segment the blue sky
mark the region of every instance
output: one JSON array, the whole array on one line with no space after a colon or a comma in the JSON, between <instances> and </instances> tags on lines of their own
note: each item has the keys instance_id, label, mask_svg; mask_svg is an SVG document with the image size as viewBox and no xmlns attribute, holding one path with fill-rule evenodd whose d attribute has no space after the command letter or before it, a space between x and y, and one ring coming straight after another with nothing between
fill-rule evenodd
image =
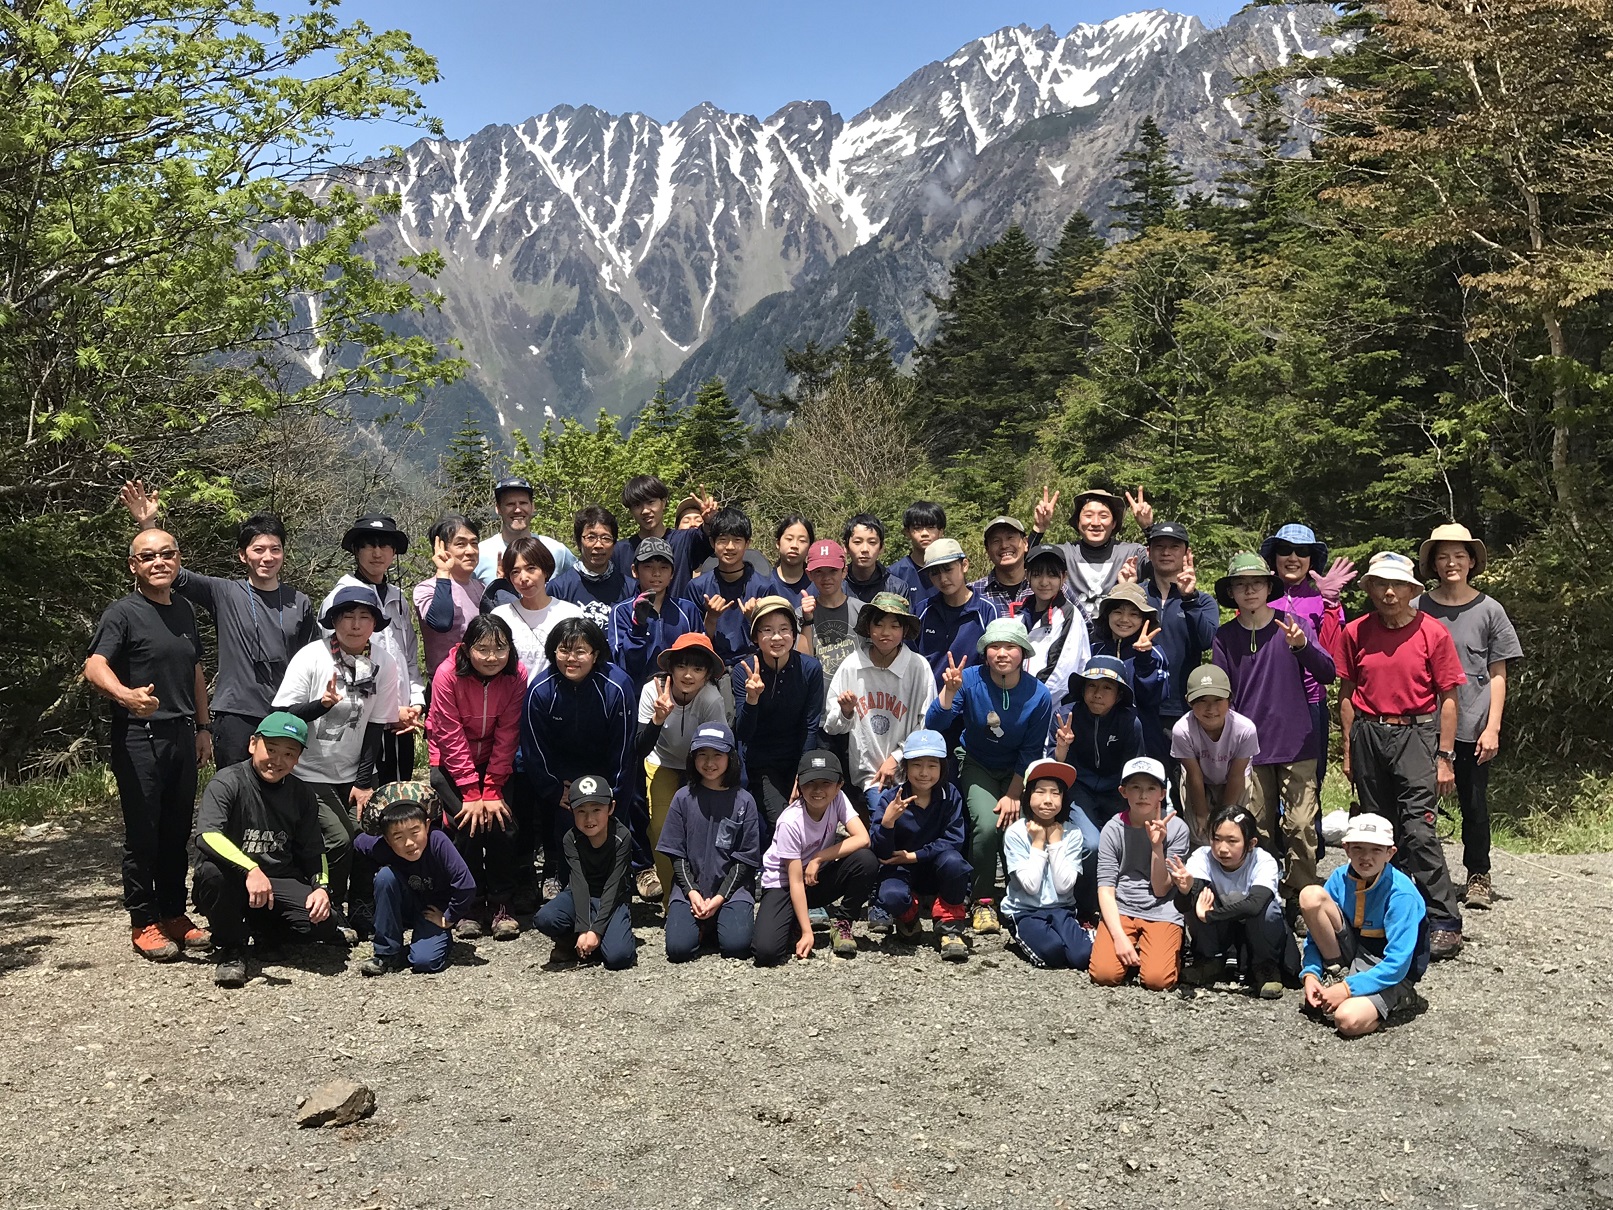
<instances>
[{"instance_id":1,"label":"blue sky","mask_svg":"<svg viewBox=\"0 0 1613 1210\"><path fill-rule=\"evenodd\" d=\"M823 99L847 117L868 105L914 70L1005 24L1050 25L1061 34L1075 26L1154 6L1197 15L1211 25L1220 25L1241 4L1204 0L1181 4L1057 2L1053 0L723 0L671 3L640 0L344 0L340 13L380 29L401 28L437 57L443 80L426 91L427 103L452 137L463 137L491 123L517 122L559 104L592 104L613 113L640 111L665 122L707 99L723 109L765 116L792 99ZM419 135L408 128L372 126L353 135L353 154L367 154L387 143L410 143Z\"/></svg>"}]
</instances>

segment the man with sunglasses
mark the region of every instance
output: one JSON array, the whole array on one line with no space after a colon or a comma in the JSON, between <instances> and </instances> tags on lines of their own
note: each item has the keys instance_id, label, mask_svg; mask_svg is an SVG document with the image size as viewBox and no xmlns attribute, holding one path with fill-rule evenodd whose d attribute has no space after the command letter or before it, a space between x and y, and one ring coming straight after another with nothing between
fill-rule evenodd
<instances>
[{"instance_id":1,"label":"man with sunglasses","mask_svg":"<svg viewBox=\"0 0 1613 1210\"><path fill-rule=\"evenodd\" d=\"M191 833L198 768L211 758L210 711L194 607L172 591L181 566L176 538L162 529L145 529L130 543L128 564L136 589L107 608L96 626L84 667L85 680L113 703L110 762L118 788L125 828L122 868L125 907L130 916L132 944L137 953L152 961L172 961L183 948L209 948L212 938L186 916L186 846Z\"/></svg>"}]
</instances>

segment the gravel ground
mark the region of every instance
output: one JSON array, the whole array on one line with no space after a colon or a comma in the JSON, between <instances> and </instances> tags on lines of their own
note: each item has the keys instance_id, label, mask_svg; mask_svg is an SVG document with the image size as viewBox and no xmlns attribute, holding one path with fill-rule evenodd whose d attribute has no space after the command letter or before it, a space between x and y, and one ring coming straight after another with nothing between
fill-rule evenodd
<instances>
[{"instance_id":1,"label":"gravel ground","mask_svg":"<svg viewBox=\"0 0 1613 1210\"><path fill-rule=\"evenodd\" d=\"M1424 979L1430 1010L1375 1036L1349 1043L1299 1017L1297 992L1272 1005L1220 990L1195 997L1093 988L1083 976L1032 971L988 937L964 966L944 966L933 948L870 944L850 961L824 956L769 972L712 958L673 970L649 917L639 919L640 967L631 973L549 968L546 938L459 945L447 974L363 980L330 951L290 950L236 993L214 989L207 961L152 966L132 956L116 894L116 838L100 825L0 845L0 1011L9 1026L0 1055L0 1203L7 1207L524 1207L1282 1207L1309 1206L1590 1207L1613 1204L1613 1042L1607 908L1613 857L1497 857L1498 908L1469 916L1467 951ZM343 1129L297 1130L297 1098L335 1075L371 1085L380 1105L373 1119Z\"/></svg>"}]
</instances>

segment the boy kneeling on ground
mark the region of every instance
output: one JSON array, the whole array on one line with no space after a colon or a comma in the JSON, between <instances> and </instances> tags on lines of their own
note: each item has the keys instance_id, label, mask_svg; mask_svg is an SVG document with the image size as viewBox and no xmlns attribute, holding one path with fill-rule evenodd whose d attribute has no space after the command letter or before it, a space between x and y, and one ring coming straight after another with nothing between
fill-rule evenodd
<instances>
[{"instance_id":1,"label":"boy kneeling on ground","mask_svg":"<svg viewBox=\"0 0 1613 1210\"><path fill-rule=\"evenodd\" d=\"M471 914L478 894L472 874L447 833L432 826L431 811L436 799L426 782L402 781L387 784L374 793L364 813L365 833L355 839L355 849L376 864L373 956L358 968L364 976L376 976L407 967L420 974L437 973L446 968L453 938L450 930L454 922ZM412 933L405 957L404 931Z\"/></svg>"},{"instance_id":2,"label":"boy kneeling on ground","mask_svg":"<svg viewBox=\"0 0 1613 1210\"><path fill-rule=\"evenodd\" d=\"M203 792L197 820L194 896L197 909L208 918L217 951L216 985L241 988L248 978L244 949L251 933L264 946L276 932L290 932L314 941L338 945L348 943L332 921L319 819L319 803L313 791L292 775L307 742L307 724L287 712L274 712L261 721L248 741L248 760L219 770Z\"/></svg>"},{"instance_id":3,"label":"boy kneeling on ground","mask_svg":"<svg viewBox=\"0 0 1613 1210\"><path fill-rule=\"evenodd\" d=\"M566 887L540 909L533 926L554 941L551 964L599 959L606 970L624 970L636 965L636 943L630 917L632 841L630 831L615 815L615 798L609 782L602 776L588 774L571 782L566 795L574 824L564 835L562 847L568 873Z\"/></svg>"},{"instance_id":4,"label":"boy kneeling on ground","mask_svg":"<svg viewBox=\"0 0 1613 1210\"><path fill-rule=\"evenodd\" d=\"M1419 1000L1415 987L1431 960L1425 903L1412 878L1390 864L1396 852L1393 825L1380 815L1363 814L1353 817L1342 841L1349 864L1335 870L1323 886L1303 888L1299 902L1308 927L1302 970L1305 1012L1330 1021L1342 1036L1353 1037L1376 1031L1397 1007L1415 1008Z\"/></svg>"}]
</instances>

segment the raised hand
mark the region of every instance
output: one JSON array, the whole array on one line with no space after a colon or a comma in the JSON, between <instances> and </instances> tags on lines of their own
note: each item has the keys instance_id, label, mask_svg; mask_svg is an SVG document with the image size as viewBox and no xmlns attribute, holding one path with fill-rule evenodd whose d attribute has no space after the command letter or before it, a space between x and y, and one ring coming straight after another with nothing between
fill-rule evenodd
<instances>
[{"instance_id":1,"label":"raised hand","mask_svg":"<svg viewBox=\"0 0 1613 1210\"><path fill-rule=\"evenodd\" d=\"M754 612L758 599L754 597L750 597L745 599L740 606L742 613L747 619L751 617Z\"/></svg>"},{"instance_id":2,"label":"raised hand","mask_svg":"<svg viewBox=\"0 0 1613 1210\"><path fill-rule=\"evenodd\" d=\"M440 538L434 538L433 543L432 561L436 571L436 577L440 579L449 577L454 560L445 542Z\"/></svg>"},{"instance_id":3,"label":"raised hand","mask_svg":"<svg viewBox=\"0 0 1613 1210\"><path fill-rule=\"evenodd\" d=\"M1326 603L1334 606L1339 602L1343 589L1356 578L1357 572L1353 561L1341 556L1334 558L1326 574L1318 574L1314 569L1310 573L1310 577L1316 584Z\"/></svg>"},{"instance_id":4,"label":"raised hand","mask_svg":"<svg viewBox=\"0 0 1613 1210\"><path fill-rule=\"evenodd\" d=\"M943 690L955 694L961 689L963 681L963 673L968 661L967 655L959 662L950 650L947 655L947 667L943 670L942 685Z\"/></svg>"},{"instance_id":5,"label":"raised hand","mask_svg":"<svg viewBox=\"0 0 1613 1210\"><path fill-rule=\"evenodd\" d=\"M1294 615L1279 615L1279 624L1289 647L1293 650L1301 650L1308 644L1308 638L1305 632Z\"/></svg>"},{"instance_id":6,"label":"raised hand","mask_svg":"<svg viewBox=\"0 0 1613 1210\"><path fill-rule=\"evenodd\" d=\"M1055 739L1056 750L1059 759L1063 760L1074 740L1073 725L1073 710L1071 712L1058 717L1058 724Z\"/></svg>"},{"instance_id":7,"label":"raised hand","mask_svg":"<svg viewBox=\"0 0 1613 1210\"><path fill-rule=\"evenodd\" d=\"M758 655L748 668L743 660L739 660L739 667L747 673L744 687L748 704L755 705L759 703L760 697L765 688L765 683L760 673L761 660Z\"/></svg>"},{"instance_id":8,"label":"raised hand","mask_svg":"<svg viewBox=\"0 0 1613 1210\"><path fill-rule=\"evenodd\" d=\"M1137 521L1139 526L1145 531L1153 525L1155 517L1155 512L1152 504L1146 501L1143 487L1139 485L1135 498L1128 492L1124 493L1128 507Z\"/></svg>"},{"instance_id":9,"label":"raised hand","mask_svg":"<svg viewBox=\"0 0 1613 1210\"><path fill-rule=\"evenodd\" d=\"M663 725L675 708L675 703L670 687L670 678L656 677L657 692L653 707L652 720L657 725Z\"/></svg>"},{"instance_id":10,"label":"raised hand","mask_svg":"<svg viewBox=\"0 0 1613 1210\"><path fill-rule=\"evenodd\" d=\"M718 594L711 594L705 600L706 609L705 624L708 635L716 635L721 615L733 606L733 602Z\"/></svg>"},{"instance_id":11,"label":"raised hand","mask_svg":"<svg viewBox=\"0 0 1613 1210\"><path fill-rule=\"evenodd\" d=\"M135 479L125 483L119 493L119 501L124 506L138 526L143 527L154 521L159 511L159 493L155 488L147 492L143 480Z\"/></svg>"},{"instance_id":12,"label":"raised hand","mask_svg":"<svg viewBox=\"0 0 1613 1210\"><path fill-rule=\"evenodd\" d=\"M333 707L342 698L342 693L337 681L337 676L333 670L321 696L321 704L327 710Z\"/></svg>"},{"instance_id":13,"label":"raised hand","mask_svg":"<svg viewBox=\"0 0 1613 1210\"><path fill-rule=\"evenodd\" d=\"M1147 653L1153 651L1153 640L1160 634L1160 627L1156 626L1151 629L1145 618L1134 642L1134 651L1138 653Z\"/></svg>"},{"instance_id":14,"label":"raised hand","mask_svg":"<svg viewBox=\"0 0 1613 1210\"><path fill-rule=\"evenodd\" d=\"M1189 596L1197 591L1197 583L1194 557L1190 549L1185 555L1183 567L1176 577L1176 583L1182 596Z\"/></svg>"},{"instance_id":15,"label":"raised hand","mask_svg":"<svg viewBox=\"0 0 1613 1210\"><path fill-rule=\"evenodd\" d=\"M696 494L700 501L703 520L710 521L719 508L718 502L707 490L706 486L702 484Z\"/></svg>"},{"instance_id":16,"label":"raised hand","mask_svg":"<svg viewBox=\"0 0 1613 1210\"><path fill-rule=\"evenodd\" d=\"M850 719L854 714L859 700L858 694L853 691L847 690L837 695L837 704L843 716Z\"/></svg>"},{"instance_id":17,"label":"raised hand","mask_svg":"<svg viewBox=\"0 0 1613 1210\"><path fill-rule=\"evenodd\" d=\"M640 593L634 600L632 612L632 616L635 623L642 624L647 621L653 610L653 602L649 593Z\"/></svg>"},{"instance_id":18,"label":"raised hand","mask_svg":"<svg viewBox=\"0 0 1613 1210\"><path fill-rule=\"evenodd\" d=\"M146 718L153 714L160 705L160 701L154 691L154 683L146 686L127 690L123 703L126 710L137 717Z\"/></svg>"},{"instance_id":19,"label":"raised hand","mask_svg":"<svg viewBox=\"0 0 1613 1210\"><path fill-rule=\"evenodd\" d=\"M1165 819L1160 818L1146 821L1145 826L1151 845L1156 848L1164 846L1167 835L1167 823Z\"/></svg>"},{"instance_id":20,"label":"raised hand","mask_svg":"<svg viewBox=\"0 0 1613 1210\"><path fill-rule=\"evenodd\" d=\"M1186 893L1191 887L1193 880L1183 861L1175 855L1168 855L1165 862L1167 870L1180 893Z\"/></svg>"},{"instance_id":21,"label":"raised hand","mask_svg":"<svg viewBox=\"0 0 1613 1210\"><path fill-rule=\"evenodd\" d=\"M916 801L916 795L894 797L891 802L886 805L881 825L887 828L894 826L900 818Z\"/></svg>"},{"instance_id":22,"label":"raised hand","mask_svg":"<svg viewBox=\"0 0 1613 1210\"><path fill-rule=\"evenodd\" d=\"M1117 583L1137 583L1139 570L1139 562L1137 556L1131 556L1123 562L1117 573Z\"/></svg>"},{"instance_id":23,"label":"raised hand","mask_svg":"<svg viewBox=\"0 0 1613 1210\"><path fill-rule=\"evenodd\" d=\"M1041 490L1041 498L1033 507L1033 528L1036 533L1044 534L1048 532L1055 515L1060 493L1054 491L1050 496L1048 487L1044 484Z\"/></svg>"},{"instance_id":24,"label":"raised hand","mask_svg":"<svg viewBox=\"0 0 1613 1210\"><path fill-rule=\"evenodd\" d=\"M801 597L800 612L803 626L814 621L815 616L816 598L812 593L803 593Z\"/></svg>"}]
</instances>

